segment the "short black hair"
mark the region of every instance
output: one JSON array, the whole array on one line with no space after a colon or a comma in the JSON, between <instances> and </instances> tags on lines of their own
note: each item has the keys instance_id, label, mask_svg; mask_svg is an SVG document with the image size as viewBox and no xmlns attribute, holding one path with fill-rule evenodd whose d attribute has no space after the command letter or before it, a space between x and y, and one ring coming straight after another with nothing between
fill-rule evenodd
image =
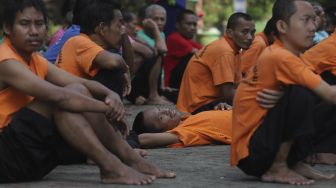
<instances>
[{"instance_id":1,"label":"short black hair","mask_svg":"<svg viewBox=\"0 0 336 188\"><path fill-rule=\"evenodd\" d=\"M295 4L296 1L303 1L308 2L305 0L276 0L276 1L273 6L272 13L272 21L275 35L279 37L279 33L276 27L276 23L280 20L282 20L289 24L290 19L293 14L297 11L297 8Z\"/></svg>"},{"instance_id":2,"label":"short black hair","mask_svg":"<svg viewBox=\"0 0 336 188\"><path fill-rule=\"evenodd\" d=\"M253 21L253 17L248 14L240 12L235 12L237 13L234 13L229 17L227 25L227 29L233 29L238 25L239 21L240 18L241 20L241 18L247 21Z\"/></svg>"},{"instance_id":3,"label":"short black hair","mask_svg":"<svg viewBox=\"0 0 336 188\"><path fill-rule=\"evenodd\" d=\"M111 22L114 18L114 11L116 10L120 10L121 8L120 4L115 0L96 0L87 6L82 10L81 11L80 15L82 18L80 22L80 30L81 32L89 35L89 34L93 34L95 32L95 28L101 23L103 23L110 24Z\"/></svg>"},{"instance_id":4,"label":"short black hair","mask_svg":"<svg viewBox=\"0 0 336 188\"><path fill-rule=\"evenodd\" d=\"M327 26L328 24L335 25L336 27L336 16L334 12L332 11L326 11L325 15L326 13Z\"/></svg>"},{"instance_id":5,"label":"short black hair","mask_svg":"<svg viewBox=\"0 0 336 188\"><path fill-rule=\"evenodd\" d=\"M268 36L272 34L273 32L274 34L274 21L273 19L269 19L267 22L263 31L266 36Z\"/></svg>"},{"instance_id":6,"label":"short black hair","mask_svg":"<svg viewBox=\"0 0 336 188\"><path fill-rule=\"evenodd\" d=\"M73 8L73 15L72 24L80 25L81 17L81 12L83 9L94 1L96 0L76 0L74 5Z\"/></svg>"},{"instance_id":7,"label":"short black hair","mask_svg":"<svg viewBox=\"0 0 336 188\"><path fill-rule=\"evenodd\" d=\"M142 110L141 112L140 112L137 114L133 123L132 129L135 133L139 135L139 134L146 133L147 131L145 126L144 125L144 114Z\"/></svg>"},{"instance_id":8,"label":"short black hair","mask_svg":"<svg viewBox=\"0 0 336 188\"><path fill-rule=\"evenodd\" d=\"M130 23L136 16L135 14L129 11L124 11L122 12L123 18L123 19L126 23Z\"/></svg>"},{"instance_id":9,"label":"short black hair","mask_svg":"<svg viewBox=\"0 0 336 188\"><path fill-rule=\"evenodd\" d=\"M177 15L176 19L176 23L177 21L178 23L182 21L184 19L185 15L193 15L197 16L195 12L191 10L187 9L186 9L182 11Z\"/></svg>"},{"instance_id":10,"label":"short black hair","mask_svg":"<svg viewBox=\"0 0 336 188\"><path fill-rule=\"evenodd\" d=\"M2 5L0 6L3 6L3 9L1 17L1 22L11 27L14 25L14 21L17 13L20 12L24 11L25 8L33 7L34 8L38 11L40 11L43 15L44 20L47 25L48 19L48 17L46 8L42 0L4 0Z\"/></svg>"}]
</instances>

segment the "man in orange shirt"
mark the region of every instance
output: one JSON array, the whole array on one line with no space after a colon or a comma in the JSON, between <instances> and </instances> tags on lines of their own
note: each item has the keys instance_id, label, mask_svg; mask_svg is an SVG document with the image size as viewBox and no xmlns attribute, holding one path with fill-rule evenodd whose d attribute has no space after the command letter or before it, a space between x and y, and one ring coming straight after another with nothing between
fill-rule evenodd
<instances>
[{"instance_id":1,"label":"man in orange shirt","mask_svg":"<svg viewBox=\"0 0 336 188\"><path fill-rule=\"evenodd\" d=\"M247 174L259 177L264 181L300 185L312 184L315 179L331 179L335 175L325 175L313 169L302 162L308 155L318 150L329 153L336 153L334 146L336 142L335 138L336 132L334 115L336 111L335 105L319 101L316 95L335 104L336 89L322 80L320 76L312 72L310 68L298 57L307 47L311 46L315 30L314 20L315 16L312 6L306 0L277 0L274 5L272 18L274 31L278 39L271 46L266 48L260 56L248 77L240 83L235 96L233 107L233 130L231 150L231 164L236 165ZM275 107L269 110L259 106L256 99L257 94L263 88L278 90L285 89L285 94L278 102Z\"/></svg>"},{"instance_id":2,"label":"man in orange shirt","mask_svg":"<svg viewBox=\"0 0 336 188\"><path fill-rule=\"evenodd\" d=\"M108 89L97 82L88 80L73 76L51 64L36 52L42 45L47 33L47 14L42 0L12 0L5 1L2 19L5 41L0 47L0 175L0 182L13 182L32 181L41 179L59 164L78 162L78 158L82 159L88 157L96 162L100 170L100 178L103 183L128 184L150 184L156 177L175 177L174 173L163 171L145 161L142 157L135 153L125 141L120 134L127 128L123 127L120 121L124 116L125 111L119 96L114 92ZM91 94L101 99L97 100L91 97Z\"/></svg>"},{"instance_id":3,"label":"man in orange shirt","mask_svg":"<svg viewBox=\"0 0 336 188\"><path fill-rule=\"evenodd\" d=\"M336 56L335 52L336 48L336 29L334 32L327 38L314 46L301 55L301 58L310 66L312 66L313 71L318 74L320 74L324 81L325 81L331 85L336 85ZM312 163L332 164L336 164L336 154L331 154L317 153L309 156L307 160Z\"/></svg>"},{"instance_id":4,"label":"man in orange shirt","mask_svg":"<svg viewBox=\"0 0 336 188\"><path fill-rule=\"evenodd\" d=\"M133 129L139 136L139 143L142 148L150 148L166 146L175 148L195 146L206 145L218 143L231 144L232 114L231 108L223 110L214 110L202 112L194 115L186 114L179 112L178 110L166 108L151 108L153 109L148 109L139 113L136 117L133 124Z\"/></svg>"},{"instance_id":5,"label":"man in orange shirt","mask_svg":"<svg viewBox=\"0 0 336 188\"><path fill-rule=\"evenodd\" d=\"M229 17L226 33L224 36L204 47L193 55L187 66L182 79L178 98L177 107L180 111L194 114L206 110L212 110L219 102L225 102L231 105L235 87L235 76L237 76L237 65L235 65L237 61L240 49L248 49L254 39L255 25L252 17L244 13L235 13Z\"/></svg>"},{"instance_id":6,"label":"man in orange shirt","mask_svg":"<svg viewBox=\"0 0 336 188\"><path fill-rule=\"evenodd\" d=\"M336 29L329 37L314 46L306 51L305 52L305 53L301 55L302 58L307 64L312 66L314 72L321 75L325 81L332 85L336 85L336 80L335 76L336 72L336 56L335 52L336 48Z\"/></svg>"},{"instance_id":7,"label":"man in orange shirt","mask_svg":"<svg viewBox=\"0 0 336 188\"><path fill-rule=\"evenodd\" d=\"M70 38L64 45L61 50L55 63L60 68L72 74L80 77L97 81L101 83L110 89L116 92L123 97L129 94L131 88L130 83L130 72L128 66L120 55L113 53L107 50L114 49L119 49L121 44L122 37L129 37L126 35L122 35L122 17L119 5L117 3L115 6L110 5L111 11L103 12L100 6L87 6L81 10L81 15L86 19L81 19L80 24L81 31L80 35ZM100 14L96 14L96 12L100 12ZM104 7L104 4L99 5Z\"/></svg>"},{"instance_id":8,"label":"man in orange shirt","mask_svg":"<svg viewBox=\"0 0 336 188\"><path fill-rule=\"evenodd\" d=\"M241 55L239 66L239 71L241 75L241 78L246 78L247 75L253 65L254 65L262 51L268 46L272 44L274 40L273 32L271 28L272 24L270 19L266 24L265 28L264 28L263 32L257 34L254 39L250 47L242 52Z\"/></svg>"}]
</instances>

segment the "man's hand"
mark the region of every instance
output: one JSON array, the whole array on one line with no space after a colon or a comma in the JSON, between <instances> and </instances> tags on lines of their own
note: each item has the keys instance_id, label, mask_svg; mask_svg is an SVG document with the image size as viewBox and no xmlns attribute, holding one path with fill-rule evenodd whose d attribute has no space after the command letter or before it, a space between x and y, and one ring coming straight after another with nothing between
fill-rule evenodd
<instances>
[{"instance_id":1,"label":"man's hand","mask_svg":"<svg viewBox=\"0 0 336 188\"><path fill-rule=\"evenodd\" d=\"M110 121L110 123L115 129L116 130L120 131L120 132L125 140L129 134L130 130L130 127L127 120L124 118L120 121Z\"/></svg>"},{"instance_id":2,"label":"man's hand","mask_svg":"<svg viewBox=\"0 0 336 188\"><path fill-rule=\"evenodd\" d=\"M124 79L123 90L123 97L125 97L125 96L130 94L132 88L131 87L131 78L129 70L128 72L124 73L123 75Z\"/></svg>"},{"instance_id":3,"label":"man's hand","mask_svg":"<svg viewBox=\"0 0 336 188\"><path fill-rule=\"evenodd\" d=\"M274 107L278 101L283 95L284 92L283 91L279 91L267 89L263 89L263 90L257 93L257 97L256 99L261 107L269 109Z\"/></svg>"},{"instance_id":4,"label":"man's hand","mask_svg":"<svg viewBox=\"0 0 336 188\"><path fill-rule=\"evenodd\" d=\"M220 103L214 107L214 110L219 110L223 111L226 110L231 111L232 110L232 106L226 103Z\"/></svg>"},{"instance_id":5,"label":"man's hand","mask_svg":"<svg viewBox=\"0 0 336 188\"><path fill-rule=\"evenodd\" d=\"M125 114L125 110L122 102L119 96L119 95L114 92L111 92L105 99L105 104L109 106L110 108L110 110L105 114L108 121L111 122L116 121L120 121L124 118Z\"/></svg>"},{"instance_id":6,"label":"man's hand","mask_svg":"<svg viewBox=\"0 0 336 188\"><path fill-rule=\"evenodd\" d=\"M157 25L152 19L148 18L147 18L143 20L143 25L144 27L150 29L153 33L154 31L159 29Z\"/></svg>"}]
</instances>

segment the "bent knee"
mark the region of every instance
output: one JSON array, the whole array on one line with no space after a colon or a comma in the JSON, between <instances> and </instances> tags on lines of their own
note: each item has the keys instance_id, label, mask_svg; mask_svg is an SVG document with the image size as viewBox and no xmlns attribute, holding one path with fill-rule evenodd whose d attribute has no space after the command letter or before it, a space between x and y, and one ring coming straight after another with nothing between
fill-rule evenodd
<instances>
[{"instance_id":1,"label":"bent knee","mask_svg":"<svg viewBox=\"0 0 336 188\"><path fill-rule=\"evenodd\" d=\"M92 96L88 88L82 84L78 83L72 83L74 84L70 84L64 87L71 90L82 94L86 96Z\"/></svg>"}]
</instances>

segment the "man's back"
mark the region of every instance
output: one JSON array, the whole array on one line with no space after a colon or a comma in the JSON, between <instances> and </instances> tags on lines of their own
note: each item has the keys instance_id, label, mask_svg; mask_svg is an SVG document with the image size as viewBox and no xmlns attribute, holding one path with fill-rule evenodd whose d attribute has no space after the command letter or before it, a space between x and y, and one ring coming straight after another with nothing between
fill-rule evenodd
<instances>
[{"instance_id":1,"label":"man's back","mask_svg":"<svg viewBox=\"0 0 336 188\"><path fill-rule=\"evenodd\" d=\"M336 46L336 34L335 32L326 39L322 41L308 50L301 56L305 62L309 65L311 65L314 70L317 74L321 74L325 71L335 71L336 69L336 52L335 54Z\"/></svg>"},{"instance_id":2,"label":"man's back","mask_svg":"<svg viewBox=\"0 0 336 188\"><path fill-rule=\"evenodd\" d=\"M261 33L257 34L250 48L244 51L241 56L240 68L239 68L242 75L242 78L246 77L251 68L256 62L259 56L264 49L269 45L267 39L266 35L264 33Z\"/></svg>"},{"instance_id":3,"label":"man's back","mask_svg":"<svg viewBox=\"0 0 336 188\"><path fill-rule=\"evenodd\" d=\"M223 37L204 47L194 55L188 64L182 80L177 104L177 108L181 111L190 113L205 104L219 99L221 91L218 85L228 82L233 83L235 78L235 68L234 64L236 60L238 52L238 48L234 45L232 41L226 37Z\"/></svg>"},{"instance_id":4,"label":"man's back","mask_svg":"<svg viewBox=\"0 0 336 188\"><path fill-rule=\"evenodd\" d=\"M99 52L105 50L99 46L94 42L85 34L81 34L72 38L67 41L60 52L56 62L55 63L57 66L65 70L70 73L83 78L90 78L95 75L99 71L98 67L93 65L93 61Z\"/></svg>"}]
</instances>

